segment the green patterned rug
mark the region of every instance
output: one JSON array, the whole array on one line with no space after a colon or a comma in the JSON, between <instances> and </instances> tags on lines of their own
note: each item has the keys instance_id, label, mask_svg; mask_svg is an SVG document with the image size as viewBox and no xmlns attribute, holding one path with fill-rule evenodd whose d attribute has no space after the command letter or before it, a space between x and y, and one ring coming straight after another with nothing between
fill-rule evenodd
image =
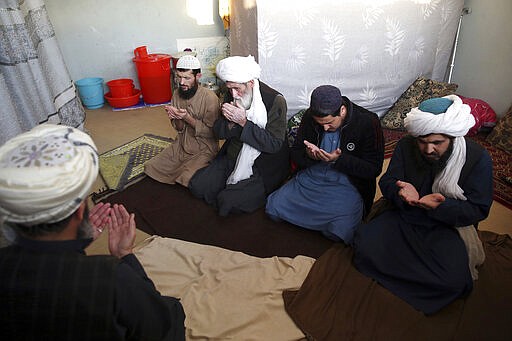
<instances>
[{"instance_id":1,"label":"green patterned rug","mask_svg":"<svg viewBox=\"0 0 512 341\"><path fill-rule=\"evenodd\" d=\"M141 179L145 176L144 169L144 163L159 153L171 143L173 139L149 134L145 134L136 139L114 149L104 153L99 156L99 162L100 174L108 187L92 194L91 198L95 203Z\"/></svg>"}]
</instances>

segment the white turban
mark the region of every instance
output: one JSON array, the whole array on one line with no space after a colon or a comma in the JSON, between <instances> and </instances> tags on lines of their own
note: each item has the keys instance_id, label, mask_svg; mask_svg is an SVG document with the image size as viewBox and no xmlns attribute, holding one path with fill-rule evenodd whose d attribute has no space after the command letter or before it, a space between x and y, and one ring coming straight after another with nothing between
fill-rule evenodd
<instances>
[{"instance_id":1,"label":"white turban","mask_svg":"<svg viewBox=\"0 0 512 341\"><path fill-rule=\"evenodd\" d=\"M216 67L216 74L222 81L227 82L245 83L250 81L254 79L260 79L261 70L260 66L256 62L253 56L250 55L246 57L236 56L228 57L219 61Z\"/></svg>"},{"instance_id":2,"label":"white turban","mask_svg":"<svg viewBox=\"0 0 512 341\"><path fill-rule=\"evenodd\" d=\"M466 143L464 137L467 133L475 124L475 120L468 105L464 104L458 96L455 95L443 96L453 102L444 113L437 114L421 111L418 107L411 109L404 120L404 125L408 132L415 137L433 134L445 134L454 137L453 148L452 153L447 161L446 167L437 175L432 186L432 193L441 193L447 197L462 200L467 200L463 190L458 184L461 172L466 160ZM457 228L458 233L465 244L468 255L469 267L473 279L477 279L478 275L477 266L481 265L485 259L485 255L482 244L474 227L472 226L462 226Z\"/></svg>"},{"instance_id":3,"label":"white turban","mask_svg":"<svg viewBox=\"0 0 512 341\"><path fill-rule=\"evenodd\" d=\"M250 55L246 57L237 56L228 57L219 61L216 67L216 72L218 77L225 82L246 83L250 81L254 81L252 101L250 108L246 111L247 119L261 128L265 128L267 121L267 112L261 96L258 80L260 76L261 70L260 66L256 62L253 56ZM261 152L248 144L244 143L241 150L238 155L234 170L227 179L227 184L235 184L242 180L249 178L253 174L252 169L254 162Z\"/></svg>"},{"instance_id":4,"label":"white turban","mask_svg":"<svg viewBox=\"0 0 512 341\"><path fill-rule=\"evenodd\" d=\"M98 173L98 157L96 147L90 136L79 130L66 126L47 124L42 124L27 132L19 135L10 140L0 147L0 226L5 222L19 223L27 225L32 225L57 222L71 215L86 198Z\"/></svg>"},{"instance_id":5,"label":"white turban","mask_svg":"<svg viewBox=\"0 0 512 341\"><path fill-rule=\"evenodd\" d=\"M465 136L469 130L475 125L475 120L468 105L464 104L458 96L454 95L449 95L442 98L447 98L453 102L445 113L437 114L422 111L417 107L411 109L404 120L404 125L408 132L415 137L431 134L445 134L454 137L458 137Z\"/></svg>"}]
</instances>

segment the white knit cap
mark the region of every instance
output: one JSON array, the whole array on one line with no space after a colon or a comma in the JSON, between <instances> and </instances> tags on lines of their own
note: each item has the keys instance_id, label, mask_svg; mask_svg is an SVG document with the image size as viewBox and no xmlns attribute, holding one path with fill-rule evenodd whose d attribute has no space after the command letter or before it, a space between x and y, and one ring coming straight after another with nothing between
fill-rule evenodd
<instances>
[{"instance_id":1,"label":"white knit cap","mask_svg":"<svg viewBox=\"0 0 512 341\"><path fill-rule=\"evenodd\" d=\"M245 83L250 81L254 79L259 79L261 71L260 67L252 55L246 56L248 57L236 56L228 57L219 61L216 67L216 74L222 81L227 82Z\"/></svg>"},{"instance_id":2,"label":"white knit cap","mask_svg":"<svg viewBox=\"0 0 512 341\"><path fill-rule=\"evenodd\" d=\"M199 60L194 56L190 55L187 55L180 57L177 62L176 67L178 69L182 69L191 70L200 69L201 67Z\"/></svg>"},{"instance_id":3,"label":"white knit cap","mask_svg":"<svg viewBox=\"0 0 512 341\"><path fill-rule=\"evenodd\" d=\"M96 147L90 136L80 130L66 126L49 124L42 124L25 133L21 134L6 142L0 149L0 223L5 222L21 223L27 225L32 225L57 222L71 215L86 198L98 173L98 156Z\"/></svg>"}]
</instances>

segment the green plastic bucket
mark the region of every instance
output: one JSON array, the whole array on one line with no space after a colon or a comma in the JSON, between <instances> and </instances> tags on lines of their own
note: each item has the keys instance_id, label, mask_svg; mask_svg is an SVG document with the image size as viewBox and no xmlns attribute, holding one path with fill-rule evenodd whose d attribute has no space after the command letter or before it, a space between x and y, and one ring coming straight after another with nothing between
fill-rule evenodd
<instances>
[{"instance_id":1,"label":"green plastic bucket","mask_svg":"<svg viewBox=\"0 0 512 341\"><path fill-rule=\"evenodd\" d=\"M104 103L104 95L103 78L96 77L92 78L84 78L74 82L78 89L79 95L82 102L88 109L95 109L103 107Z\"/></svg>"}]
</instances>

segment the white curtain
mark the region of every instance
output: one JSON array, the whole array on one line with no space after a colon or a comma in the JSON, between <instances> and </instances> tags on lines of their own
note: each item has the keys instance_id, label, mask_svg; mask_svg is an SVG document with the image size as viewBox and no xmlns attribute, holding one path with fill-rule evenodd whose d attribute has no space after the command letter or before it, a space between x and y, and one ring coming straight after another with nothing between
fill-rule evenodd
<instances>
[{"instance_id":1,"label":"white curtain","mask_svg":"<svg viewBox=\"0 0 512 341\"><path fill-rule=\"evenodd\" d=\"M46 122L67 125L79 128L83 128L85 113L65 64L43 1L39 0L0 0L0 145L20 133L29 130L38 124Z\"/></svg>"},{"instance_id":2,"label":"white curtain","mask_svg":"<svg viewBox=\"0 0 512 341\"><path fill-rule=\"evenodd\" d=\"M440 81L444 80L464 0L278 0L232 0L231 41L231 55L255 54L262 68L262 80L283 93L288 103L288 117L308 106L312 90L322 84L331 84L339 87L345 96L382 116L417 77L422 76Z\"/></svg>"}]
</instances>

